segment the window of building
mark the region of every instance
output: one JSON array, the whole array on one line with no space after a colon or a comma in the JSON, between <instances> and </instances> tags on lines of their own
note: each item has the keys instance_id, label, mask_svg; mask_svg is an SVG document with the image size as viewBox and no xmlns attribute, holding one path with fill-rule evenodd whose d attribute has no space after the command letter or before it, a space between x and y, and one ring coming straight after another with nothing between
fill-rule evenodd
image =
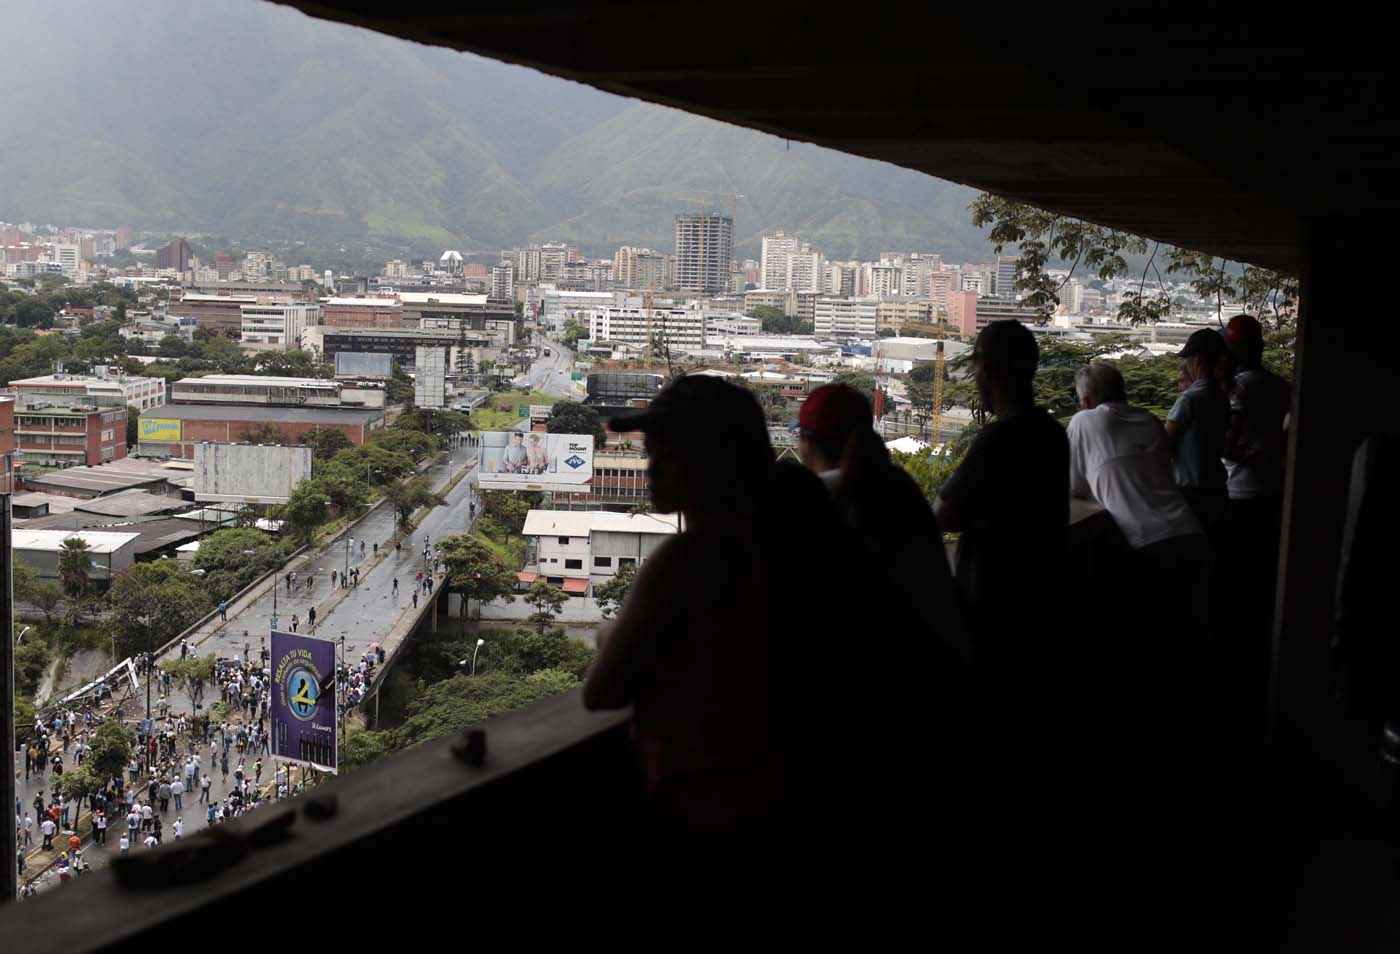
<instances>
[{"instance_id":1,"label":"window of building","mask_svg":"<svg viewBox=\"0 0 1400 954\"><path fill-rule=\"evenodd\" d=\"M573 569L575 570L582 569L582 559L565 559L565 570Z\"/></svg>"},{"instance_id":2,"label":"window of building","mask_svg":"<svg viewBox=\"0 0 1400 954\"><path fill-rule=\"evenodd\" d=\"M569 545L570 537L558 537L557 540L559 545Z\"/></svg>"},{"instance_id":3,"label":"window of building","mask_svg":"<svg viewBox=\"0 0 1400 954\"><path fill-rule=\"evenodd\" d=\"M618 560L618 564L619 568L626 565L631 565L637 562L635 558L620 557Z\"/></svg>"},{"instance_id":4,"label":"window of building","mask_svg":"<svg viewBox=\"0 0 1400 954\"><path fill-rule=\"evenodd\" d=\"M601 567L612 568L612 557L594 557L594 567Z\"/></svg>"}]
</instances>

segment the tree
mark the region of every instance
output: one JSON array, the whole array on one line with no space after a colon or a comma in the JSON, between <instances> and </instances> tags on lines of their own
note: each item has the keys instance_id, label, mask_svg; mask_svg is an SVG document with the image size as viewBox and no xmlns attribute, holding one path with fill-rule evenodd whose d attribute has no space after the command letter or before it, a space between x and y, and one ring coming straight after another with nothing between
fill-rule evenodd
<instances>
[{"instance_id":1,"label":"tree","mask_svg":"<svg viewBox=\"0 0 1400 954\"><path fill-rule=\"evenodd\" d=\"M272 510L276 518L285 521L295 539L303 542L309 539L314 530L329 519L329 507L331 500L328 488L318 477L298 483L293 489L287 503Z\"/></svg>"},{"instance_id":2,"label":"tree","mask_svg":"<svg viewBox=\"0 0 1400 954\"><path fill-rule=\"evenodd\" d=\"M216 531L204 538L193 562L194 568L206 571L204 585L212 600L227 599L259 577L280 565L286 555L286 546L260 530L248 528L229 528Z\"/></svg>"},{"instance_id":3,"label":"tree","mask_svg":"<svg viewBox=\"0 0 1400 954\"><path fill-rule=\"evenodd\" d=\"M543 635L547 627L557 616L567 601L567 594L545 581L536 579L529 587L523 598L529 604L535 608L535 612L529 617L529 622L537 626L539 635Z\"/></svg>"},{"instance_id":4,"label":"tree","mask_svg":"<svg viewBox=\"0 0 1400 954\"><path fill-rule=\"evenodd\" d=\"M800 323L796 317L787 315L781 308L760 305L749 309L746 313L747 317L760 319L762 331L767 334L792 334L799 333Z\"/></svg>"},{"instance_id":5,"label":"tree","mask_svg":"<svg viewBox=\"0 0 1400 954\"><path fill-rule=\"evenodd\" d=\"M567 318L563 324L560 339L563 344L571 350L576 350L579 339L587 337L589 330L577 320L573 318Z\"/></svg>"},{"instance_id":6,"label":"tree","mask_svg":"<svg viewBox=\"0 0 1400 954\"><path fill-rule=\"evenodd\" d=\"M303 434L300 439L301 443L313 447L313 458L318 461L330 460L340 451L353 448L353 444L342 430L331 428L317 430Z\"/></svg>"},{"instance_id":7,"label":"tree","mask_svg":"<svg viewBox=\"0 0 1400 954\"><path fill-rule=\"evenodd\" d=\"M31 638L20 642L15 651L14 663L16 692L28 696L33 695L52 661L52 656L49 648L40 635L36 634Z\"/></svg>"},{"instance_id":8,"label":"tree","mask_svg":"<svg viewBox=\"0 0 1400 954\"><path fill-rule=\"evenodd\" d=\"M126 435L127 447L135 447L139 439L139 422L140 412L134 408L128 407Z\"/></svg>"},{"instance_id":9,"label":"tree","mask_svg":"<svg viewBox=\"0 0 1400 954\"><path fill-rule=\"evenodd\" d=\"M1181 274L1200 298L1216 301L1218 320L1225 300L1240 297L1246 310L1271 318L1276 328L1290 324L1299 287L1295 277L1250 265L1241 267L1203 253L1161 245L1132 234L1097 226L1001 197L982 194L971 205L973 225L990 228L990 237L997 254L1010 244L1018 247L1015 289L1046 318L1060 305L1059 292L1081 265L1104 281L1128 275L1128 256L1146 256L1136 290L1123 294L1118 318L1134 325L1164 319L1175 305L1162 270L1168 275ZM1069 274L1057 280L1044 270L1053 258L1070 264ZM1149 275L1153 286L1149 293Z\"/></svg>"},{"instance_id":10,"label":"tree","mask_svg":"<svg viewBox=\"0 0 1400 954\"><path fill-rule=\"evenodd\" d=\"M944 484L956 469L956 458L951 454L935 455L931 449L920 453L910 453L891 450L891 458L894 463L902 467L913 479L927 500L932 504Z\"/></svg>"},{"instance_id":11,"label":"tree","mask_svg":"<svg viewBox=\"0 0 1400 954\"><path fill-rule=\"evenodd\" d=\"M152 650L177 636L208 611L212 601L210 592L200 580L186 572L174 561L159 561L133 565L113 580L109 596L113 620L122 643L127 654Z\"/></svg>"},{"instance_id":12,"label":"tree","mask_svg":"<svg viewBox=\"0 0 1400 954\"><path fill-rule=\"evenodd\" d=\"M85 764L79 767L70 769L54 779L51 784L53 791L65 800L79 801L104 787L108 778L102 778L95 772L90 764Z\"/></svg>"},{"instance_id":13,"label":"tree","mask_svg":"<svg viewBox=\"0 0 1400 954\"><path fill-rule=\"evenodd\" d=\"M601 419L596 409L571 401L560 401L553 406L550 418L546 424L548 433L583 435L593 435L595 447L600 447L605 443L606 435Z\"/></svg>"},{"instance_id":14,"label":"tree","mask_svg":"<svg viewBox=\"0 0 1400 954\"><path fill-rule=\"evenodd\" d=\"M497 599L513 602L516 582L515 569L505 565L484 541L467 533L441 539L437 544L448 573L447 581L449 588L467 600L487 602Z\"/></svg>"},{"instance_id":15,"label":"tree","mask_svg":"<svg viewBox=\"0 0 1400 954\"><path fill-rule=\"evenodd\" d=\"M237 436L240 441L252 444L269 445L281 445L290 444L291 442L280 428L271 421L265 421L245 430Z\"/></svg>"},{"instance_id":16,"label":"tree","mask_svg":"<svg viewBox=\"0 0 1400 954\"><path fill-rule=\"evenodd\" d=\"M847 369L838 372L834 379L834 383L846 384L862 394L870 401L873 407L874 399L874 393L877 383L874 375L869 371Z\"/></svg>"},{"instance_id":17,"label":"tree","mask_svg":"<svg viewBox=\"0 0 1400 954\"><path fill-rule=\"evenodd\" d=\"M59 555L59 573L62 590L71 601L77 602L87 594L90 585L89 572L92 560L90 545L79 536L66 538L61 545Z\"/></svg>"},{"instance_id":18,"label":"tree","mask_svg":"<svg viewBox=\"0 0 1400 954\"><path fill-rule=\"evenodd\" d=\"M375 433L371 440L372 445L403 454L415 462L422 461L436 451L438 444L435 438L422 432L394 427L389 427Z\"/></svg>"},{"instance_id":19,"label":"tree","mask_svg":"<svg viewBox=\"0 0 1400 954\"><path fill-rule=\"evenodd\" d=\"M594 597L605 619L612 619L623 605L627 594L637 575L637 564L633 562L621 564L612 578L594 586Z\"/></svg>"},{"instance_id":20,"label":"tree","mask_svg":"<svg viewBox=\"0 0 1400 954\"><path fill-rule=\"evenodd\" d=\"M405 526L415 511L422 507L442 506L446 503L444 498L433 492L430 477L425 474L412 479L395 481L385 489L385 496L395 511L398 524Z\"/></svg>"},{"instance_id":21,"label":"tree","mask_svg":"<svg viewBox=\"0 0 1400 954\"><path fill-rule=\"evenodd\" d=\"M107 719L98 726L90 743L92 750L89 757L94 773L103 779L116 777L123 771L131 754L134 738L134 732L118 719Z\"/></svg>"}]
</instances>

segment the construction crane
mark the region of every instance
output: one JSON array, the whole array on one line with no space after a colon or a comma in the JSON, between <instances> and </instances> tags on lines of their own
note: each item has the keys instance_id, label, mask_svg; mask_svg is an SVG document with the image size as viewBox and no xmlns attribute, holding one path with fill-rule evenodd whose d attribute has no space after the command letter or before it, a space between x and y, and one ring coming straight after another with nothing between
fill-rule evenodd
<instances>
[{"instance_id":1,"label":"construction crane","mask_svg":"<svg viewBox=\"0 0 1400 954\"><path fill-rule=\"evenodd\" d=\"M652 291L648 290L645 295L645 306L646 318L645 331L646 337L645 366L648 371L652 368L652 335L653 301Z\"/></svg>"},{"instance_id":2,"label":"construction crane","mask_svg":"<svg viewBox=\"0 0 1400 954\"><path fill-rule=\"evenodd\" d=\"M935 374L934 385L931 441L935 454L941 442L941 423L945 365L944 340L946 333L946 319L940 317L938 323L938 337L936 341L935 360Z\"/></svg>"}]
</instances>

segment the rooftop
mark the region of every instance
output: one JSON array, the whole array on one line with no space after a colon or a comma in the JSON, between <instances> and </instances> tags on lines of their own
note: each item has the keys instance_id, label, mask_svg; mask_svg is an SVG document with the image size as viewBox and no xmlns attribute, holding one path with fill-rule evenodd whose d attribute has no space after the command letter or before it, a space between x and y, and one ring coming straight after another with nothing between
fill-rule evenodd
<instances>
[{"instance_id":1,"label":"rooftop","mask_svg":"<svg viewBox=\"0 0 1400 954\"><path fill-rule=\"evenodd\" d=\"M485 305L488 301L488 296L484 294L474 295L452 293L424 292L404 292L399 294L400 300L405 304L419 305L431 303L450 305Z\"/></svg>"},{"instance_id":2,"label":"rooftop","mask_svg":"<svg viewBox=\"0 0 1400 954\"><path fill-rule=\"evenodd\" d=\"M76 537L84 540L95 554L111 554L139 538L139 533L110 532L86 530L67 531L61 530L39 530L17 527L13 532L13 549L21 550L56 552L61 548L64 541Z\"/></svg>"},{"instance_id":3,"label":"rooftop","mask_svg":"<svg viewBox=\"0 0 1400 954\"><path fill-rule=\"evenodd\" d=\"M331 306L348 306L387 308L401 308L400 302L392 298L354 297L333 297L322 300L321 304Z\"/></svg>"},{"instance_id":4,"label":"rooftop","mask_svg":"<svg viewBox=\"0 0 1400 954\"><path fill-rule=\"evenodd\" d=\"M128 517L162 513L184 508L188 505L182 499L137 490L112 494L79 504L75 509L84 513L115 516Z\"/></svg>"},{"instance_id":5,"label":"rooftop","mask_svg":"<svg viewBox=\"0 0 1400 954\"><path fill-rule=\"evenodd\" d=\"M176 386L187 384L204 384L279 387L322 388L333 390L340 388L339 383L333 380L314 378L284 377L257 375L238 375L212 375L182 378L175 382Z\"/></svg>"},{"instance_id":6,"label":"rooftop","mask_svg":"<svg viewBox=\"0 0 1400 954\"><path fill-rule=\"evenodd\" d=\"M573 511L529 510L522 533L527 536L586 536L593 532L623 532L657 534L674 534L678 532L678 516L671 514L641 513L637 514L600 511Z\"/></svg>"}]
</instances>

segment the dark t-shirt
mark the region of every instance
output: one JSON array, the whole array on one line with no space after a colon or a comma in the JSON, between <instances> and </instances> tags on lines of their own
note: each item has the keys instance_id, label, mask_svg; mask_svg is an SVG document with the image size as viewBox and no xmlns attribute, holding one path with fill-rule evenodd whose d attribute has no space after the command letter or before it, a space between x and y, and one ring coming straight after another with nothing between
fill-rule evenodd
<instances>
[{"instance_id":1,"label":"dark t-shirt","mask_svg":"<svg viewBox=\"0 0 1400 954\"><path fill-rule=\"evenodd\" d=\"M1066 557L1069 513L1069 451L1065 430L1042 410L1037 409L989 423L975 440L960 466L940 492L963 522L956 558L956 577L974 639L978 664L1041 664L1056 642L1055 608Z\"/></svg>"}]
</instances>

